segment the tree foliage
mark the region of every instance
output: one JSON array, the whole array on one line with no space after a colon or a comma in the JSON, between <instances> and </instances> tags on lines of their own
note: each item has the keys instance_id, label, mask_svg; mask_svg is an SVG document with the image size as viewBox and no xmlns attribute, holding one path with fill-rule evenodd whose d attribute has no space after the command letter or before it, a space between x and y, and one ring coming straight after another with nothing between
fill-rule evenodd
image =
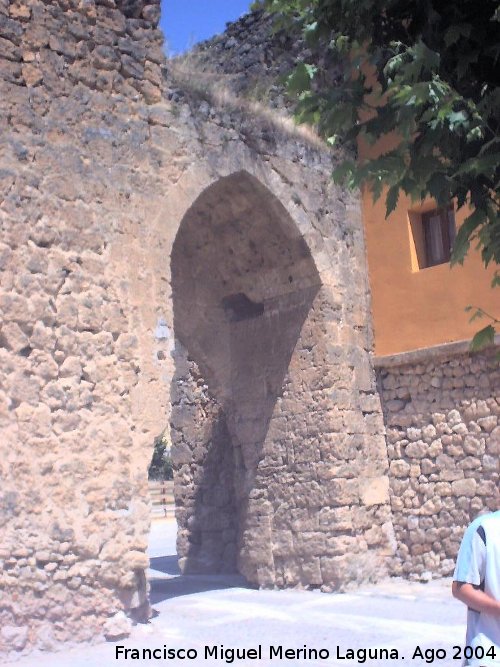
<instances>
[{"instance_id":1,"label":"tree foliage","mask_svg":"<svg viewBox=\"0 0 500 667\"><path fill-rule=\"evenodd\" d=\"M458 232L452 255L452 263L462 263L472 243L479 247L484 265L500 263L499 183L500 179L500 4L495 0L263 0L259 5L276 14L277 26L300 29L313 54L309 62L300 62L288 80L288 89L298 95L297 117L299 121L313 123L328 143L367 141L371 145L383 136L395 133L398 139L392 149L376 158L364 161L346 158L334 172L334 178L353 187L368 183L377 199L386 185L386 214L395 209L401 191L417 201L431 195L441 207L454 199L458 208L469 206L468 216ZM318 65L318 54L327 55L334 61L347 63L336 77ZM500 285L498 270L492 284ZM366 76L369 69L376 75Z\"/></svg>"},{"instance_id":2,"label":"tree foliage","mask_svg":"<svg viewBox=\"0 0 500 667\"><path fill-rule=\"evenodd\" d=\"M169 445L166 433L164 433L154 439L154 450L152 460L148 472L148 476L149 480L160 481L170 480L173 479L173 470Z\"/></svg>"}]
</instances>

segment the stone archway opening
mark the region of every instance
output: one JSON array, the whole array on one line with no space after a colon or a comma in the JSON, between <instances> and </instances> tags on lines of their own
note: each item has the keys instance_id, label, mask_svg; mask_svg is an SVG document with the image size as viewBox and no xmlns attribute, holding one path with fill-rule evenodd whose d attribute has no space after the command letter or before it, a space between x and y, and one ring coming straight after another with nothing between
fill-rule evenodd
<instances>
[{"instance_id":1,"label":"stone archway opening","mask_svg":"<svg viewBox=\"0 0 500 667\"><path fill-rule=\"evenodd\" d=\"M172 251L172 282L175 340L175 373L172 383L171 433L178 532L177 546L180 568L185 573L241 572L248 580L262 584L273 581L277 555L273 551L270 533L279 501L269 483L287 469L285 413L300 403L300 384L290 390L290 367L299 364L305 350L314 348L314 340L297 345L311 312L322 283L304 239L282 204L255 178L242 171L217 181L203 192L183 218Z\"/></svg>"}]
</instances>

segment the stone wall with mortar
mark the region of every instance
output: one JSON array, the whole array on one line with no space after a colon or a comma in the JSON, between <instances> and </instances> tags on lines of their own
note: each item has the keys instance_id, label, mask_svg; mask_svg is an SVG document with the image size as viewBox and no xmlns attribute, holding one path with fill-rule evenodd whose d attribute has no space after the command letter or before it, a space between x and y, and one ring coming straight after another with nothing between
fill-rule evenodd
<instances>
[{"instance_id":1,"label":"stone wall with mortar","mask_svg":"<svg viewBox=\"0 0 500 667\"><path fill-rule=\"evenodd\" d=\"M393 574L423 578L450 575L465 525L480 512L499 507L498 473L499 469L498 433L493 426L498 412L499 376L494 354L469 356L466 343L455 347L445 346L439 351L428 350L377 360L379 387L387 430L387 445L390 462L390 491L398 549L391 568ZM224 33L199 45L185 59L191 66L195 65L207 78L224 76L224 83L230 90L250 101L263 98L272 109L283 110L289 106L278 77L287 73L297 57L314 57L331 85L340 73L338 63L328 61L323 54L310 54L301 39L281 30L273 31L271 17L256 12L230 25Z\"/></svg>"},{"instance_id":2,"label":"stone wall with mortar","mask_svg":"<svg viewBox=\"0 0 500 667\"><path fill-rule=\"evenodd\" d=\"M469 354L466 344L455 344L432 349L377 359L376 364L387 432L387 447L390 464L389 472L392 514L398 548L391 569L391 573L421 580L451 575L463 532L470 521L482 512L497 510L500 505L500 367L494 351L478 354Z\"/></svg>"},{"instance_id":3,"label":"stone wall with mortar","mask_svg":"<svg viewBox=\"0 0 500 667\"><path fill-rule=\"evenodd\" d=\"M200 338L184 335L182 287L172 295L170 257L178 229L191 223L205 192L227 178L257 183L286 221L286 232L299 242L318 276L321 298L303 334L297 333L285 386L276 388L270 437L256 450L247 480L260 479L258 487L246 488L246 527L233 542L244 556L249 579L268 585L300 584L333 587L379 575L385 569L391 532L387 490L387 464L381 412L369 355L371 344L367 279L359 201L330 183L331 157L316 140L243 103L220 99L194 85L165 77L161 33L156 29L160 4L152 0L0 0L0 316L0 564L0 652L25 651L36 645L48 650L63 642L126 634L130 617L145 619L149 612L145 574L149 516L147 474L154 439L170 422L170 385L181 385L173 396L173 426L183 399L184 428L193 426L193 410L203 410L202 425L221 408L220 382L206 375L206 355L199 354ZM181 495L197 471L179 459L176 489L180 511L192 511ZM245 540L246 531L254 529L264 506L266 531L259 542ZM285 445L286 422L303 429L290 450ZM221 447L226 435L222 428L215 439L201 436L201 445ZM180 340L174 336L174 304L181 319ZM270 274L256 282L264 293L274 283ZM224 448L228 479L236 465ZM303 397L310 410L301 414L295 409ZM228 485L227 506L234 502ZM327 447L319 435L329 433Z\"/></svg>"}]
</instances>

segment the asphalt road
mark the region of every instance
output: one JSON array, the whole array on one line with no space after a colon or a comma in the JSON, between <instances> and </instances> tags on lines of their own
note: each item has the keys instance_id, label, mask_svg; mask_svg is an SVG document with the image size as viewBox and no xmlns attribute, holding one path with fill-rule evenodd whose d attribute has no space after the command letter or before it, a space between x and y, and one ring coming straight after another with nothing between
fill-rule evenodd
<instances>
[{"instance_id":1,"label":"asphalt road","mask_svg":"<svg viewBox=\"0 0 500 667\"><path fill-rule=\"evenodd\" d=\"M351 667L355 665L419 667L430 664L441 667L461 666L456 648L463 642L465 630L465 609L450 596L450 580L421 584L392 580L344 594L326 594L296 590L276 591L260 591L249 588L237 576L180 576L175 555L175 525L174 521L154 521L150 544L152 593L152 602L157 615L149 624L136 626L130 638L124 641L64 649L54 654L32 654L4 667L95 667L159 665L205 667L230 664L240 667L263 666L315 665L325 667ZM156 651L156 657L142 658L143 649ZM169 658L163 655L164 648L173 650L176 657ZM235 656L236 649L246 649L246 655Z\"/></svg>"}]
</instances>

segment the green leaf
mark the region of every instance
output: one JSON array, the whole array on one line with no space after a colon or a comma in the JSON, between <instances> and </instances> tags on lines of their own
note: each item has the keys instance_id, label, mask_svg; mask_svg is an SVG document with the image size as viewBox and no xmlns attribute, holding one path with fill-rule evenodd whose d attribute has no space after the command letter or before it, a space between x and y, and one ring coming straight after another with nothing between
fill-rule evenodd
<instances>
[{"instance_id":1,"label":"green leaf","mask_svg":"<svg viewBox=\"0 0 500 667\"><path fill-rule=\"evenodd\" d=\"M465 23L467 24L452 24L450 28L445 32L444 37L444 42L448 47L455 43L459 41L462 36L468 37L471 33L472 28L471 24Z\"/></svg>"},{"instance_id":2,"label":"green leaf","mask_svg":"<svg viewBox=\"0 0 500 667\"><path fill-rule=\"evenodd\" d=\"M463 110L458 112L453 112L448 115L448 121L450 129L454 129L458 125L463 125L468 119L467 115Z\"/></svg>"},{"instance_id":3,"label":"green leaf","mask_svg":"<svg viewBox=\"0 0 500 667\"><path fill-rule=\"evenodd\" d=\"M315 65L306 63L305 66L308 75L310 80L312 80L317 72L318 70L317 66Z\"/></svg>"},{"instance_id":4,"label":"green leaf","mask_svg":"<svg viewBox=\"0 0 500 667\"><path fill-rule=\"evenodd\" d=\"M332 178L335 183L343 184L349 181L352 176L352 173L355 168L354 163L346 160L336 167L334 169L332 172Z\"/></svg>"},{"instance_id":5,"label":"green leaf","mask_svg":"<svg viewBox=\"0 0 500 667\"><path fill-rule=\"evenodd\" d=\"M471 215L467 217L462 225L459 229L453 246L451 260L451 265L462 264L470 247L470 243L474 233L478 226L484 224L486 214L477 208Z\"/></svg>"},{"instance_id":6,"label":"green leaf","mask_svg":"<svg viewBox=\"0 0 500 667\"><path fill-rule=\"evenodd\" d=\"M313 66L305 63L299 63L290 76L288 77L287 84L288 91L295 94L310 90L311 85L311 81L317 69Z\"/></svg>"},{"instance_id":7,"label":"green leaf","mask_svg":"<svg viewBox=\"0 0 500 667\"><path fill-rule=\"evenodd\" d=\"M495 328L490 324L479 331L475 334L471 342L470 347L470 351L480 351L493 344L495 339Z\"/></svg>"},{"instance_id":8,"label":"green leaf","mask_svg":"<svg viewBox=\"0 0 500 667\"><path fill-rule=\"evenodd\" d=\"M478 141L482 139L484 135L482 128L477 126L473 128L467 133L466 138L468 142L473 142Z\"/></svg>"},{"instance_id":9,"label":"green leaf","mask_svg":"<svg viewBox=\"0 0 500 667\"><path fill-rule=\"evenodd\" d=\"M431 174L431 176L427 184L428 190L431 196L436 200L439 205L444 206L449 201L450 197L449 195L450 191L449 183L447 178L442 172L436 172Z\"/></svg>"},{"instance_id":10,"label":"green leaf","mask_svg":"<svg viewBox=\"0 0 500 667\"><path fill-rule=\"evenodd\" d=\"M369 145L397 138L399 145L388 154L357 163L346 151L346 165L338 164L333 176L351 186L367 185L375 199L387 190L387 206L390 211L397 204L397 188L414 201L431 196L443 205L453 199L459 209L466 204L472 213L458 231L452 257L452 263L462 263L472 243L477 244L483 264L500 264L500 220L497 213L500 196L500 88L496 74L500 66L500 42L497 29L500 13L497 1L474 5L471 0L444 3L426 2L424 12L413 11L415 3L399 0L381 3L374 0L262 0L262 6L273 14L277 33L291 40L303 38L308 48L289 80L289 92L295 97L297 121L313 124L328 145L354 145L360 137ZM374 80L367 81L364 63L369 64L377 74ZM500 280L496 277L492 284L499 286Z\"/></svg>"},{"instance_id":11,"label":"green leaf","mask_svg":"<svg viewBox=\"0 0 500 667\"><path fill-rule=\"evenodd\" d=\"M344 53L347 51L349 44L349 38L343 35L340 35L333 40L332 39L331 46L340 53Z\"/></svg>"},{"instance_id":12,"label":"green leaf","mask_svg":"<svg viewBox=\"0 0 500 667\"><path fill-rule=\"evenodd\" d=\"M386 198L386 219L396 208L399 196L399 188L397 185L393 185L388 191Z\"/></svg>"},{"instance_id":13,"label":"green leaf","mask_svg":"<svg viewBox=\"0 0 500 667\"><path fill-rule=\"evenodd\" d=\"M306 38L307 39L313 38L314 37L318 27L318 23L319 22L315 21L305 26L303 31Z\"/></svg>"}]
</instances>

